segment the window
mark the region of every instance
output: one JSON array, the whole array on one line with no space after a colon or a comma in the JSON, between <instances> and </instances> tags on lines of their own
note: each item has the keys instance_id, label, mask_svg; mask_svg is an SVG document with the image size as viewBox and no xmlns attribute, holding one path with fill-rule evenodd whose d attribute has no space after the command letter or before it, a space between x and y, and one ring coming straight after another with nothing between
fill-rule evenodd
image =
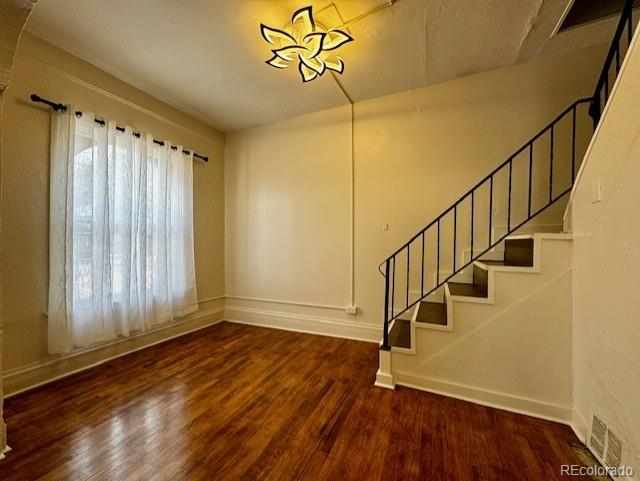
<instances>
[{"instance_id":1,"label":"window","mask_svg":"<svg viewBox=\"0 0 640 481\"><path fill-rule=\"evenodd\" d=\"M182 147L172 150L168 142L160 145L147 135L136 135L128 128L120 131L113 122L99 124L91 114L55 113L52 118L50 246L49 347L52 353L66 352L147 329L197 310L193 242L193 193L192 154L183 154Z\"/></svg>"}]
</instances>

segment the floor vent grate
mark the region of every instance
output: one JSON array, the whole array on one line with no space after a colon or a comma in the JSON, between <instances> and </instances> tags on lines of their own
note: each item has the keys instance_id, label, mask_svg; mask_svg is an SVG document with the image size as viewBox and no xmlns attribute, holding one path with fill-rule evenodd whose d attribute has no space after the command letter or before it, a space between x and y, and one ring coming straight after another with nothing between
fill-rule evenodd
<instances>
[{"instance_id":1,"label":"floor vent grate","mask_svg":"<svg viewBox=\"0 0 640 481\"><path fill-rule=\"evenodd\" d=\"M570 445L577 458L582 465L589 467L597 468L602 466L587 447L580 443L574 443ZM599 476L591 476L590 480L591 479L594 481L611 481L611 478L605 475L601 475Z\"/></svg>"},{"instance_id":2,"label":"floor vent grate","mask_svg":"<svg viewBox=\"0 0 640 481\"><path fill-rule=\"evenodd\" d=\"M604 422L594 415L593 417L591 433L589 445L594 451L600 459L604 459L605 438L607 431L607 427Z\"/></svg>"}]
</instances>

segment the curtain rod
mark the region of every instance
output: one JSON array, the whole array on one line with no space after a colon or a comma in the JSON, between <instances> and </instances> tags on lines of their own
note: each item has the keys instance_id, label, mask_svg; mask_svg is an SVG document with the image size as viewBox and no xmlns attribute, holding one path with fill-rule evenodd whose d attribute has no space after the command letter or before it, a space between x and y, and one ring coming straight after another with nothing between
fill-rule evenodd
<instances>
[{"instance_id":1,"label":"curtain rod","mask_svg":"<svg viewBox=\"0 0 640 481\"><path fill-rule=\"evenodd\" d=\"M30 98L32 102L41 103L48 105L55 111L66 112L67 108L64 104L54 102L41 97L36 94L32 94ZM200 159L205 162L208 162L208 157L197 154L198 153L193 152L194 158ZM103 120L95 118L94 121L101 126L105 126L106 122ZM154 143L161 146L165 145L164 141L153 139ZM125 128L116 126L116 129L121 132L125 132ZM79 117L82 117L82 112L76 110L75 115ZM133 132L133 135L139 138L141 134L138 132ZM183 154L190 154L189 150L183 150ZM177 150L177 146L171 146L171 150Z\"/></svg>"}]
</instances>

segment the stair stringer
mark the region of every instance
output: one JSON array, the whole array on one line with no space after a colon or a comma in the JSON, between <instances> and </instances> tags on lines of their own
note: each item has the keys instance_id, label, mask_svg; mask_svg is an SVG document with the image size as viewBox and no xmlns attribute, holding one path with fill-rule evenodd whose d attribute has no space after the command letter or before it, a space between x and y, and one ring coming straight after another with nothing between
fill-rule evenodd
<instances>
[{"instance_id":1,"label":"stair stringer","mask_svg":"<svg viewBox=\"0 0 640 481\"><path fill-rule=\"evenodd\" d=\"M491 302L453 296L446 298L451 304L453 330L448 332L422 329L412 329L412 352L392 352L392 368L396 383L523 413L564 422L571 421L571 368L572 364L571 305L571 237L566 234L534 234L534 267L515 267L489 266L488 286Z\"/></svg>"}]
</instances>

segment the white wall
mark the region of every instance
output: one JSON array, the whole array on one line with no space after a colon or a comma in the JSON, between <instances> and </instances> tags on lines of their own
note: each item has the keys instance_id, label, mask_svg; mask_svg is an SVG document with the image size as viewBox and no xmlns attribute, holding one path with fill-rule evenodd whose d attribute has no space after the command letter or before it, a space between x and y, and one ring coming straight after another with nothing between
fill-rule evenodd
<instances>
[{"instance_id":1,"label":"white wall","mask_svg":"<svg viewBox=\"0 0 640 481\"><path fill-rule=\"evenodd\" d=\"M573 254L574 338L574 403L576 428L583 433L590 425L594 414L604 421L623 442L622 464L635 468L635 479L640 479L640 225L638 220L640 201L640 47L637 34L610 102L591 145L574 191L569 213L575 238ZM593 203L593 184L600 181L602 196L601 202Z\"/></svg>"},{"instance_id":2,"label":"white wall","mask_svg":"<svg viewBox=\"0 0 640 481\"><path fill-rule=\"evenodd\" d=\"M381 261L531 137L573 101L590 94L605 53L604 47L593 47L562 56L544 56L533 62L476 75L450 82L358 103L354 107L354 164L355 302L359 307L357 316L347 316L340 309L350 304L351 124L349 106L334 109L229 134L225 149L226 243L226 294L246 299L229 299L226 317L246 320L249 315L258 324L260 314L270 314L269 324L283 325L282 313L305 315L304 330L314 330L314 322L330 326L333 334L347 335L342 327L361 329L361 338L377 339L380 332L384 292L383 279L376 268ZM561 224L562 208L537 222ZM314 305L312 307L292 306L289 302ZM389 230L383 232L383 224L389 224Z\"/></svg>"}]
</instances>

